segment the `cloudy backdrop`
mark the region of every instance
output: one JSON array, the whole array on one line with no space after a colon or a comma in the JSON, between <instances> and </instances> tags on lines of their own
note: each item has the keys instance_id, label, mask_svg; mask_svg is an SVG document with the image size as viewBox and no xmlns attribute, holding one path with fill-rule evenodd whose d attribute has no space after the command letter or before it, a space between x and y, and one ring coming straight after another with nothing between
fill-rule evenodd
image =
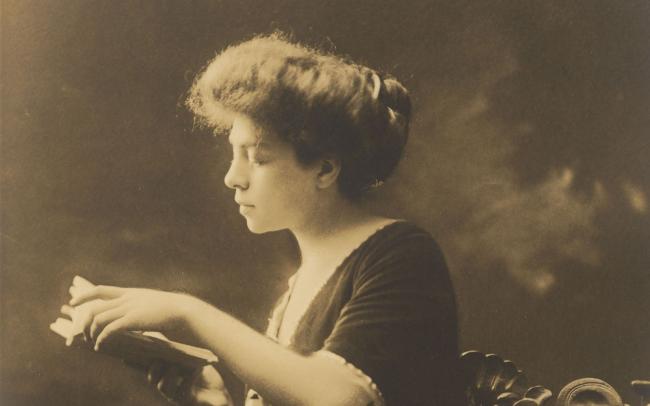
<instances>
[{"instance_id":1,"label":"cloudy backdrop","mask_svg":"<svg viewBox=\"0 0 650 406\"><path fill-rule=\"evenodd\" d=\"M301 41L343 54L397 76L411 91L416 111L411 138L399 171L367 204L380 212L416 221L437 236L450 264L460 306L462 348L499 353L527 372L530 384L543 384L556 392L572 379L588 376L602 378L615 386L629 403L636 401L627 386L631 379L649 378L650 358L650 4L644 1L381 1L137 1L4 1L2 5L2 55L0 347L0 399L10 405L164 404L138 374L113 360L65 348L62 341L47 329L66 297L71 278L78 273L98 283L183 290L213 302L261 330L270 307L282 290L297 261L291 238L282 233L259 236L249 234L222 179L230 157L226 144L207 133L192 129L192 119L181 104L195 74L221 47L276 28L291 32Z\"/></svg>"}]
</instances>

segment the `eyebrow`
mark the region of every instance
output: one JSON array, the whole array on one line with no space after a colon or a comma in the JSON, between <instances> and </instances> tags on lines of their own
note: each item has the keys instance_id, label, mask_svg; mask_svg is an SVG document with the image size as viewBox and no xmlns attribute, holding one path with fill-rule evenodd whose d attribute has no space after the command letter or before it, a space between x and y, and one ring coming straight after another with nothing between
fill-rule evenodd
<instances>
[{"instance_id":1,"label":"eyebrow","mask_svg":"<svg viewBox=\"0 0 650 406\"><path fill-rule=\"evenodd\" d=\"M268 142L261 141L254 143L248 143L243 145L247 148L249 148L254 147L260 149L270 149L271 145Z\"/></svg>"},{"instance_id":2,"label":"eyebrow","mask_svg":"<svg viewBox=\"0 0 650 406\"><path fill-rule=\"evenodd\" d=\"M244 144L239 145L239 147L248 149L249 148L258 148L267 149L271 146L268 142L259 140L258 141L252 142L242 143ZM234 145L231 141L229 136L228 140L229 144Z\"/></svg>"},{"instance_id":3,"label":"eyebrow","mask_svg":"<svg viewBox=\"0 0 650 406\"><path fill-rule=\"evenodd\" d=\"M265 154L273 150L269 148L269 144L265 144L259 143L261 144L246 143L248 144L243 144L233 148L237 148L241 150L245 150L248 152L246 153L250 153L261 154L259 153Z\"/></svg>"}]
</instances>

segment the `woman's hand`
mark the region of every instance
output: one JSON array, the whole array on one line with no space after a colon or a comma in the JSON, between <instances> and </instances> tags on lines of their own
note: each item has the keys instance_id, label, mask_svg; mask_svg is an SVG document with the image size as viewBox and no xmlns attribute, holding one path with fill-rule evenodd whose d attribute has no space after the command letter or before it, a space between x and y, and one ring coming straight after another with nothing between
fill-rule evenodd
<instances>
[{"instance_id":1,"label":"woman's hand","mask_svg":"<svg viewBox=\"0 0 650 406\"><path fill-rule=\"evenodd\" d=\"M69 302L70 306L64 306L61 311L73 316L73 327L83 331L85 337L94 340L96 350L106 338L119 331L149 330L167 332L175 330L181 327L186 314L186 309L199 300L188 295L147 289L112 287L114 286L95 286L83 289L74 285L69 289L72 298Z\"/></svg>"},{"instance_id":2,"label":"woman's hand","mask_svg":"<svg viewBox=\"0 0 650 406\"><path fill-rule=\"evenodd\" d=\"M153 385L170 401L180 405L195 406L232 406L232 400L227 390L221 377L214 367L208 365L196 371L189 375L183 375L178 368L172 365L157 362L151 365L148 372L148 381Z\"/></svg>"}]
</instances>

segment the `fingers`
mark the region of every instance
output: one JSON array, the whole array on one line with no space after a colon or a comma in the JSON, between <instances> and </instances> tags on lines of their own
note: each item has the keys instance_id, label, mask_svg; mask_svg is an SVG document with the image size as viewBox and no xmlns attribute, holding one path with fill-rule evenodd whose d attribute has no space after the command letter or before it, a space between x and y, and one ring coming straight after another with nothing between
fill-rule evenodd
<instances>
[{"instance_id":1,"label":"fingers","mask_svg":"<svg viewBox=\"0 0 650 406\"><path fill-rule=\"evenodd\" d=\"M201 369L195 369L189 373L186 369L182 374L182 379L177 391L175 399L183 404L190 404L194 405L196 403L191 401L190 395L196 383L198 378L201 374Z\"/></svg>"},{"instance_id":2,"label":"fingers","mask_svg":"<svg viewBox=\"0 0 650 406\"><path fill-rule=\"evenodd\" d=\"M74 307L67 305L63 305L60 309L61 313L68 316L71 320L74 316L75 311Z\"/></svg>"},{"instance_id":3,"label":"fingers","mask_svg":"<svg viewBox=\"0 0 650 406\"><path fill-rule=\"evenodd\" d=\"M96 286L86 279L78 275L76 275L73 279L73 280L72 284L75 286L88 289L93 287Z\"/></svg>"},{"instance_id":4,"label":"fingers","mask_svg":"<svg viewBox=\"0 0 650 406\"><path fill-rule=\"evenodd\" d=\"M159 361L154 361L149 368L147 376L147 380L161 392L168 400L182 404L190 404L196 406L202 405L211 406L219 405L224 406L232 405L232 400L228 392L224 386L221 378L217 371L211 366L207 366L201 369L197 369L190 373L182 370L176 366Z\"/></svg>"},{"instance_id":5,"label":"fingers","mask_svg":"<svg viewBox=\"0 0 650 406\"><path fill-rule=\"evenodd\" d=\"M104 341L110 336L120 331L129 330L133 330L139 328L132 321L128 314L110 322L104 327L95 340L95 344L94 348L97 352L100 349Z\"/></svg>"},{"instance_id":6,"label":"fingers","mask_svg":"<svg viewBox=\"0 0 650 406\"><path fill-rule=\"evenodd\" d=\"M156 359L150 366L147 372L147 379L150 384L156 386L164 374L165 370L165 365L160 361Z\"/></svg>"},{"instance_id":7,"label":"fingers","mask_svg":"<svg viewBox=\"0 0 650 406\"><path fill-rule=\"evenodd\" d=\"M67 316L72 320L74 320L75 309L72 307L68 305L63 305L60 309L61 313ZM66 346L71 346L74 340L74 334L70 334L66 339Z\"/></svg>"},{"instance_id":8,"label":"fingers","mask_svg":"<svg viewBox=\"0 0 650 406\"><path fill-rule=\"evenodd\" d=\"M199 386L211 389L218 389L222 390L226 388L223 380L221 376L214 366L210 365L206 365L200 371L200 375L198 379Z\"/></svg>"},{"instance_id":9,"label":"fingers","mask_svg":"<svg viewBox=\"0 0 650 406\"><path fill-rule=\"evenodd\" d=\"M66 307L66 311L70 312L73 323L73 331L83 332L85 341L87 341L91 338L90 331L91 326L97 314L99 314L105 311L118 306L121 302L117 300L105 301L96 299L90 302L87 302L70 310Z\"/></svg>"},{"instance_id":10,"label":"fingers","mask_svg":"<svg viewBox=\"0 0 650 406\"><path fill-rule=\"evenodd\" d=\"M192 395L194 399L197 406L230 406L233 404L229 394L227 391L217 391L205 389L197 389Z\"/></svg>"},{"instance_id":11,"label":"fingers","mask_svg":"<svg viewBox=\"0 0 650 406\"><path fill-rule=\"evenodd\" d=\"M71 300L87 290L89 289L87 289L81 288L77 286L71 285L68 291L71 297Z\"/></svg>"},{"instance_id":12,"label":"fingers","mask_svg":"<svg viewBox=\"0 0 650 406\"><path fill-rule=\"evenodd\" d=\"M123 304L123 300L118 300L129 290L112 286L95 285L80 276L75 276L69 289L71 297L69 304L61 307L61 312L73 321L72 331L77 332L83 332L84 338L87 342L95 337L104 339L112 333L122 328L120 323L114 324L115 320L123 318L126 311L118 307ZM103 334L104 330L107 325L112 325L112 329ZM72 342L72 337L66 341L69 346ZM94 347L98 348L97 342Z\"/></svg>"},{"instance_id":13,"label":"fingers","mask_svg":"<svg viewBox=\"0 0 650 406\"><path fill-rule=\"evenodd\" d=\"M124 293L124 288L109 286L105 286L101 285L90 288L84 288L74 285L70 287L69 291L72 297L68 304L73 306L77 306L96 299L106 300L118 298Z\"/></svg>"},{"instance_id":14,"label":"fingers","mask_svg":"<svg viewBox=\"0 0 650 406\"><path fill-rule=\"evenodd\" d=\"M218 371L211 365L206 365L200 371L199 376L194 378L194 382L189 391L189 398L193 401L192 405L203 406L228 406L233 404L230 395L225 386L222 378Z\"/></svg>"},{"instance_id":15,"label":"fingers","mask_svg":"<svg viewBox=\"0 0 650 406\"><path fill-rule=\"evenodd\" d=\"M163 374L160 380L156 385L157 389L165 396L170 399L175 400L180 400L183 394L182 395L181 387L184 379L180 372L178 366L170 365L165 369Z\"/></svg>"},{"instance_id":16,"label":"fingers","mask_svg":"<svg viewBox=\"0 0 650 406\"><path fill-rule=\"evenodd\" d=\"M211 365L207 365L201 371L200 384L193 387L191 392L191 396L194 400L196 405L204 406L230 406L233 404L229 393L225 386L222 378L218 371Z\"/></svg>"},{"instance_id":17,"label":"fingers","mask_svg":"<svg viewBox=\"0 0 650 406\"><path fill-rule=\"evenodd\" d=\"M97 337L105 327L106 325L119 318L124 316L126 313L126 308L123 306L117 306L119 307L108 308L104 309L104 311L96 313L89 328L89 335L94 341Z\"/></svg>"}]
</instances>

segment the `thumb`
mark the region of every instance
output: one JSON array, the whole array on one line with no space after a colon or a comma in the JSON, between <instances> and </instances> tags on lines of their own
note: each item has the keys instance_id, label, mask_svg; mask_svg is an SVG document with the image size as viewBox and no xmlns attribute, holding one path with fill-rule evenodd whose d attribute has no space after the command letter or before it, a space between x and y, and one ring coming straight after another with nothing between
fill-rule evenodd
<instances>
[{"instance_id":1,"label":"thumb","mask_svg":"<svg viewBox=\"0 0 650 406\"><path fill-rule=\"evenodd\" d=\"M232 406L232 401L227 391L223 390L218 390L198 389L194 392L194 396L197 406Z\"/></svg>"}]
</instances>

